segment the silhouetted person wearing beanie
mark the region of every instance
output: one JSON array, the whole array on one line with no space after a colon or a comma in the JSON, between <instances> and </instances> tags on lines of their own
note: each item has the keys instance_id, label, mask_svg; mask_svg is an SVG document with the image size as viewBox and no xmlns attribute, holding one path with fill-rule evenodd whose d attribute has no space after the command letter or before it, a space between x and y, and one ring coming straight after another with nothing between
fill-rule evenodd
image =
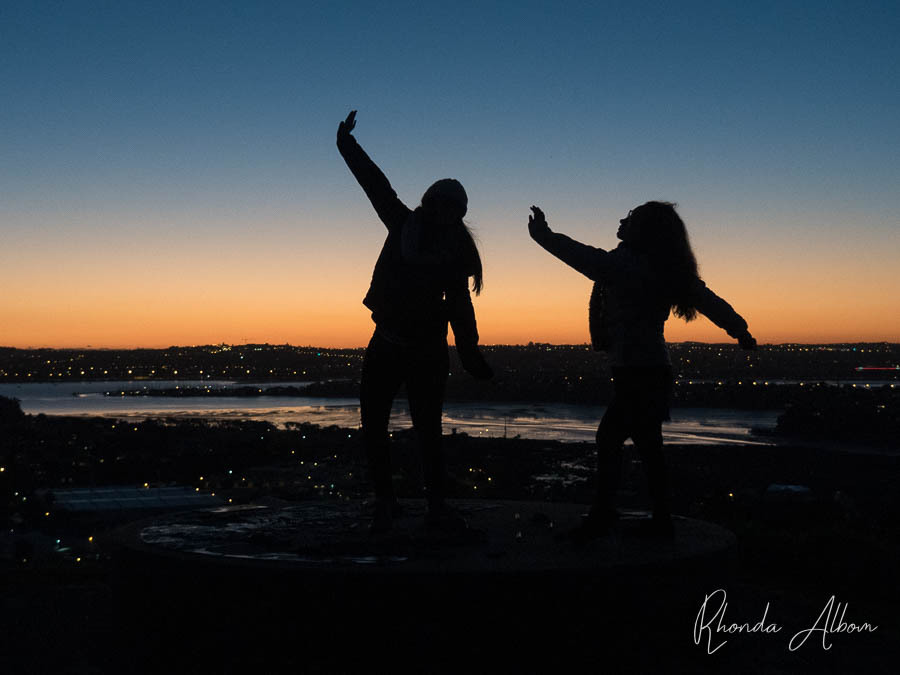
<instances>
[{"instance_id":1,"label":"silhouetted person wearing beanie","mask_svg":"<svg viewBox=\"0 0 900 675\"><path fill-rule=\"evenodd\" d=\"M649 524L650 533L667 536L672 534L667 475L662 448L662 422L669 419L669 405L673 384L671 367L664 338L664 325L671 311L688 322L701 312L738 341L743 349L754 349L757 343L747 330L747 323L728 303L713 293L700 278L686 229L673 203L650 201L632 210L621 222L617 234L622 243L610 251L585 245L550 229L542 211L534 205L528 223L530 236L543 248L595 282L590 301L589 320L593 349L608 351L614 382L614 396L600 423L596 437L598 455L596 497L588 517L572 535L579 542L607 533L615 519L614 498L622 474L622 444L630 436L642 459L653 504L653 517Z\"/></svg>"},{"instance_id":2,"label":"silhouetted person wearing beanie","mask_svg":"<svg viewBox=\"0 0 900 675\"><path fill-rule=\"evenodd\" d=\"M371 310L375 328L364 358L360 395L363 436L376 497L372 531L387 531L399 509L392 486L388 430L392 402L402 384L406 383L411 419L421 447L428 510L426 524L445 529L465 528L465 521L444 503L445 470L441 442L442 403L449 368L447 337L448 320L452 326L461 363L475 378L488 379L493 374L478 348L478 332L468 284L469 276L474 278L473 287L477 295L482 289L482 263L474 239L462 219L467 211L467 196L460 182L450 179L437 180L423 195L420 206L411 211L397 196L388 180L353 137L356 110L338 125L337 147L389 232L376 263L369 289L363 303Z\"/></svg>"}]
</instances>

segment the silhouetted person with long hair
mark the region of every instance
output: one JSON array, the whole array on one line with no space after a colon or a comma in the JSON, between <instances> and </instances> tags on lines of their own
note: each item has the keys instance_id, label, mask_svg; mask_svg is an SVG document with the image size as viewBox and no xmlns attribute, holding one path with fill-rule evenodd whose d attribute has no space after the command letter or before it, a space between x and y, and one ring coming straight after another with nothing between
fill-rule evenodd
<instances>
[{"instance_id":1,"label":"silhouetted person with long hair","mask_svg":"<svg viewBox=\"0 0 900 675\"><path fill-rule=\"evenodd\" d=\"M689 322L701 312L738 341L743 349L754 349L757 343L748 331L746 321L701 281L686 229L673 203L650 201L632 210L621 220L617 235L621 243L610 251L585 245L550 229L542 211L534 205L528 223L530 236L543 248L595 282L590 300L589 323L593 349L608 352L614 383L614 396L600 422L596 437L598 456L596 494L589 514L572 536L581 541L607 533L617 516L613 503L622 472L623 441L631 437L643 461L654 514L649 524L650 533L664 535L672 533L667 473L662 450L662 422L669 419L669 403L673 387L672 370L664 337L664 324L671 312Z\"/></svg>"},{"instance_id":2,"label":"silhouetted person with long hair","mask_svg":"<svg viewBox=\"0 0 900 675\"><path fill-rule=\"evenodd\" d=\"M386 531L399 510L392 485L388 430L392 402L402 384L406 383L411 419L420 443L428 508L426 524L444 528L465 528L465 521L445 504L445 471L441 440L442 403L449 368L447 337L448 320L453 329L459 356L465 369L477 378L488 379L493 374L478 348L478 332L467 279L473 276L476 295L482 290L482 264L477 246L463 219L467 211L467 194L460 183L452 179L439 180L428 188L415 211L408 208L397 196L388 180L353 137L356 110L338 125L337 147L389 232L376 263L369 289L363 303L371 310L375 328L364 357L360 395L362 427L368 462L376 497L372 531Z\"/></svg>"}]
</instances>

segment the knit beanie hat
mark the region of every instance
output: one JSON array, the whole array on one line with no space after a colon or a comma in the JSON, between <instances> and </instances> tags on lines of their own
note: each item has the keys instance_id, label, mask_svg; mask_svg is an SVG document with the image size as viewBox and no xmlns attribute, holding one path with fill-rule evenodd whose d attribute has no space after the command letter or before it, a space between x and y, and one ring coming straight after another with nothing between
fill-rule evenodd
<instances>
[{"instance_id":1,"label":"knit beanie hat","mask_svg":"<svg viewBox=\"0 0 900 675\"><path fill-rule=\"evenodd\" d=\"M449 201L458 205L461 209L460 217L464 216L467 210L467 205L468 201L466 192L460 182L454 179L446 178L437 181L428 188L422 198L422 203L424 204L429 201L434 200Z\"/></svg>"}]
</instances>

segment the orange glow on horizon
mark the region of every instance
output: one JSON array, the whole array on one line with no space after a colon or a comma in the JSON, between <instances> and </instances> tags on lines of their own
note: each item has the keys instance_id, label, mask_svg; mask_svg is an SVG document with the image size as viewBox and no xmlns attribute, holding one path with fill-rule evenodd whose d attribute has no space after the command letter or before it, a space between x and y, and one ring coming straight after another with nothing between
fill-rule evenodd
<instances>
[{"instance_id":1,"label":"orange glow on horizon","mask_svg":"<svg viewBox=\"0 0 900 675\"><path fill-rule=\"evenodd\" d=\"M360 265L344 277L318 270L267 277L261 273L211 277L206 269L192 276L174 274L163 281L105 284L92 280L50 278L45 285L33 284L26 293L10 293L0 300L0 346L125 348L181 345L262 343L346 347L365 346L374 328L367 309L360 303L369 282L370 267ZM887 279L865 281L866 288L879 288L878 294L862 294L857 286L828 285L819 278L798 275L787 292L783 281L761 278L745 284L739 270L732 276L725 270L715 270L705 277L711 287L747 319L751 331L760 343L900 342L900 282ZM491 268L482 296L473 297L482 344L524 344L531 341L561 344L588 343L587 309L591 286L590 281L547 259L539 277L529 277L511 268ZM702 316L690 324L671 316L666 325L667 341L730 342L730 337ZM299 291L305 288L319 288L317 293Z\"/></svg>"},{"instance_id":2,"label":"orange glow on horizon","mask_svg":"<svg viewBox=\"0 0 900 675\"><path fill-rule=\"evenodd\" d=\"M348 348L365 346L374 328L367 309L360 303L360 292L351 297L336 297L333 308L321 303L305 308L301 299L285 298L283 305L271 298L266 302L235 309L222 299L194 303L184 299L89 307L77 302L60 309L37 306L3 311L7 320L0 334L0 347L80 347L109 348L166 347L177 345L264 343ZM822 308L813 305L776 307L777 298L765 294L752 304L736 294L730 301L742 313L760 344L774 343L897 342L900 335L900 322L895 312L893 323L877 318L890 308L858 306L840 313L832 309L828 321L822 321ZM578 344L588 343L587 306L589 286L563 304L548 296L523 304L485 297L474 299L482 344L524 344L531 342ZM702 316L690 324L671 316L666 325L666 338L670 343L687 341L721 343L732 342L726 333Z\"/></svg>"},{"instance_id":3,"label":"orange glow on horizon","mask_svg":"<svg viewBox=\"0 0 900 675\"><path fill-rule=\"evenodd\" d=\"M261 343L343 347L365 347L374 327L362 302L384 234L383 228L364 229L355 240L341 232L342 244L298 227L282 229L268 239L199 239L168 250L157 240L149 254L132 241L132 249L96 252L84 243L37 263L32 248L0 251L0 273L5 292L0 299L0 346L124 348L184 345ZM731 239L727 245L696 245L702 273L709 286L745 317L758 343L900 342L900 278L892 265L873 263L847 243L840 252L827 249L794 259L782 248ZM483 226L482 252L485 263L485 293L473 298L482 344L525 344L529 342L581 344L588 343L587 311L591 282L542 251L526 237L506 241L489 226ZM703 317L689 324L673 316L666 324L666 340L724 343L732 339Z\"/></svg>"}]
</instances>

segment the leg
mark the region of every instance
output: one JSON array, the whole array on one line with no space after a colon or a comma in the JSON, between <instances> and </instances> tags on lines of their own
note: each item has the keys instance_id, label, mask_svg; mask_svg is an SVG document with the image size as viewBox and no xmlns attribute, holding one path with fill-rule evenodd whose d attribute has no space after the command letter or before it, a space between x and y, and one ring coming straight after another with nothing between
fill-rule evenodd
<instances>
[{"instance_id":1,"label":"leg","mask_svg":"<svg viewBox=\"0 0 900 675\"><path fill-rule=\"evenodd\" d=\"M409 360L409 371L407 379L407 386L411 419L419 441L422 461L426 495L430 510L442 507L445 491L445 468L442 444L442 407L449 366L449 358L446 342L442 340L416 349L415 356Z\"/></svg>"},{"instance_id":2,"label":"leg","mask_svg":"<svg viewBox=\"0 0 900 675\"><path fill-rule=\"evenodd\" d=\"M373 335L365 354L362 371L360 393L360 405L363 436L370 476L374 486L376 500L391 503L394 498L391 476L390 455L388 437L388 427L392 403L402 381L403 375L398 354L400 348L385 341L377 335Z\"/></svg>"},{"instance_id":3,"label":"leg","mask_svg":"<svg viewBox=\"0 0 900 675\"><path fill-rule=\"evenodd\" d=\"M595 499L592 511L609 519L615 511L615 495L621 480L623 455L623 444L630 434L626 414L621 401L614 399L601 420L596 436L597 450L597 462Z\"/></svg>"},{"instance_id":4,"label":"leg","mask_svg":"<svg viewBox=\"0 0 900 675\"><path fill-rule=\"evenodd\" d=\"M663 453L662 421L669 419L669 402L671 395L673 378L670 367L648 369L640 375L642 403L639 408L641 412L636 417L633 438L636 448L641 455L648 482L648 490L653 504L654 520L660 532L671 533L670 502L667 470Z\"/></svg>"},{"instance_id":5,"label":"leg","mask_svg":"<svg viewBox=\"0 0 900 675\"><path fill-rule=\"evenodd\" d=\"M597 445L597 463L595 493L594 501L587 517L578 527L564 535L578 546L598 537L608 534L611 527L617 516L615 509L615 495L620 481L623 455L622 446L628 435L626 412L621 400L617 396L610 404L599 425L596 437Z\"/></svg>"},{"instance_id":6,"label":"leg","mask_svg":"<svg viewBox=\"0 0 900 675\"><path fill-rule=\"evenodd\" d=\"M667 470L662 449L663 445L662 438L661 421L653 418L643 420L637 424L633 438L636 448L641 456L648 483L648 488L653 506L654 520L665 521L670 518L670 505Z\"/></svg>"}]
</instances>

